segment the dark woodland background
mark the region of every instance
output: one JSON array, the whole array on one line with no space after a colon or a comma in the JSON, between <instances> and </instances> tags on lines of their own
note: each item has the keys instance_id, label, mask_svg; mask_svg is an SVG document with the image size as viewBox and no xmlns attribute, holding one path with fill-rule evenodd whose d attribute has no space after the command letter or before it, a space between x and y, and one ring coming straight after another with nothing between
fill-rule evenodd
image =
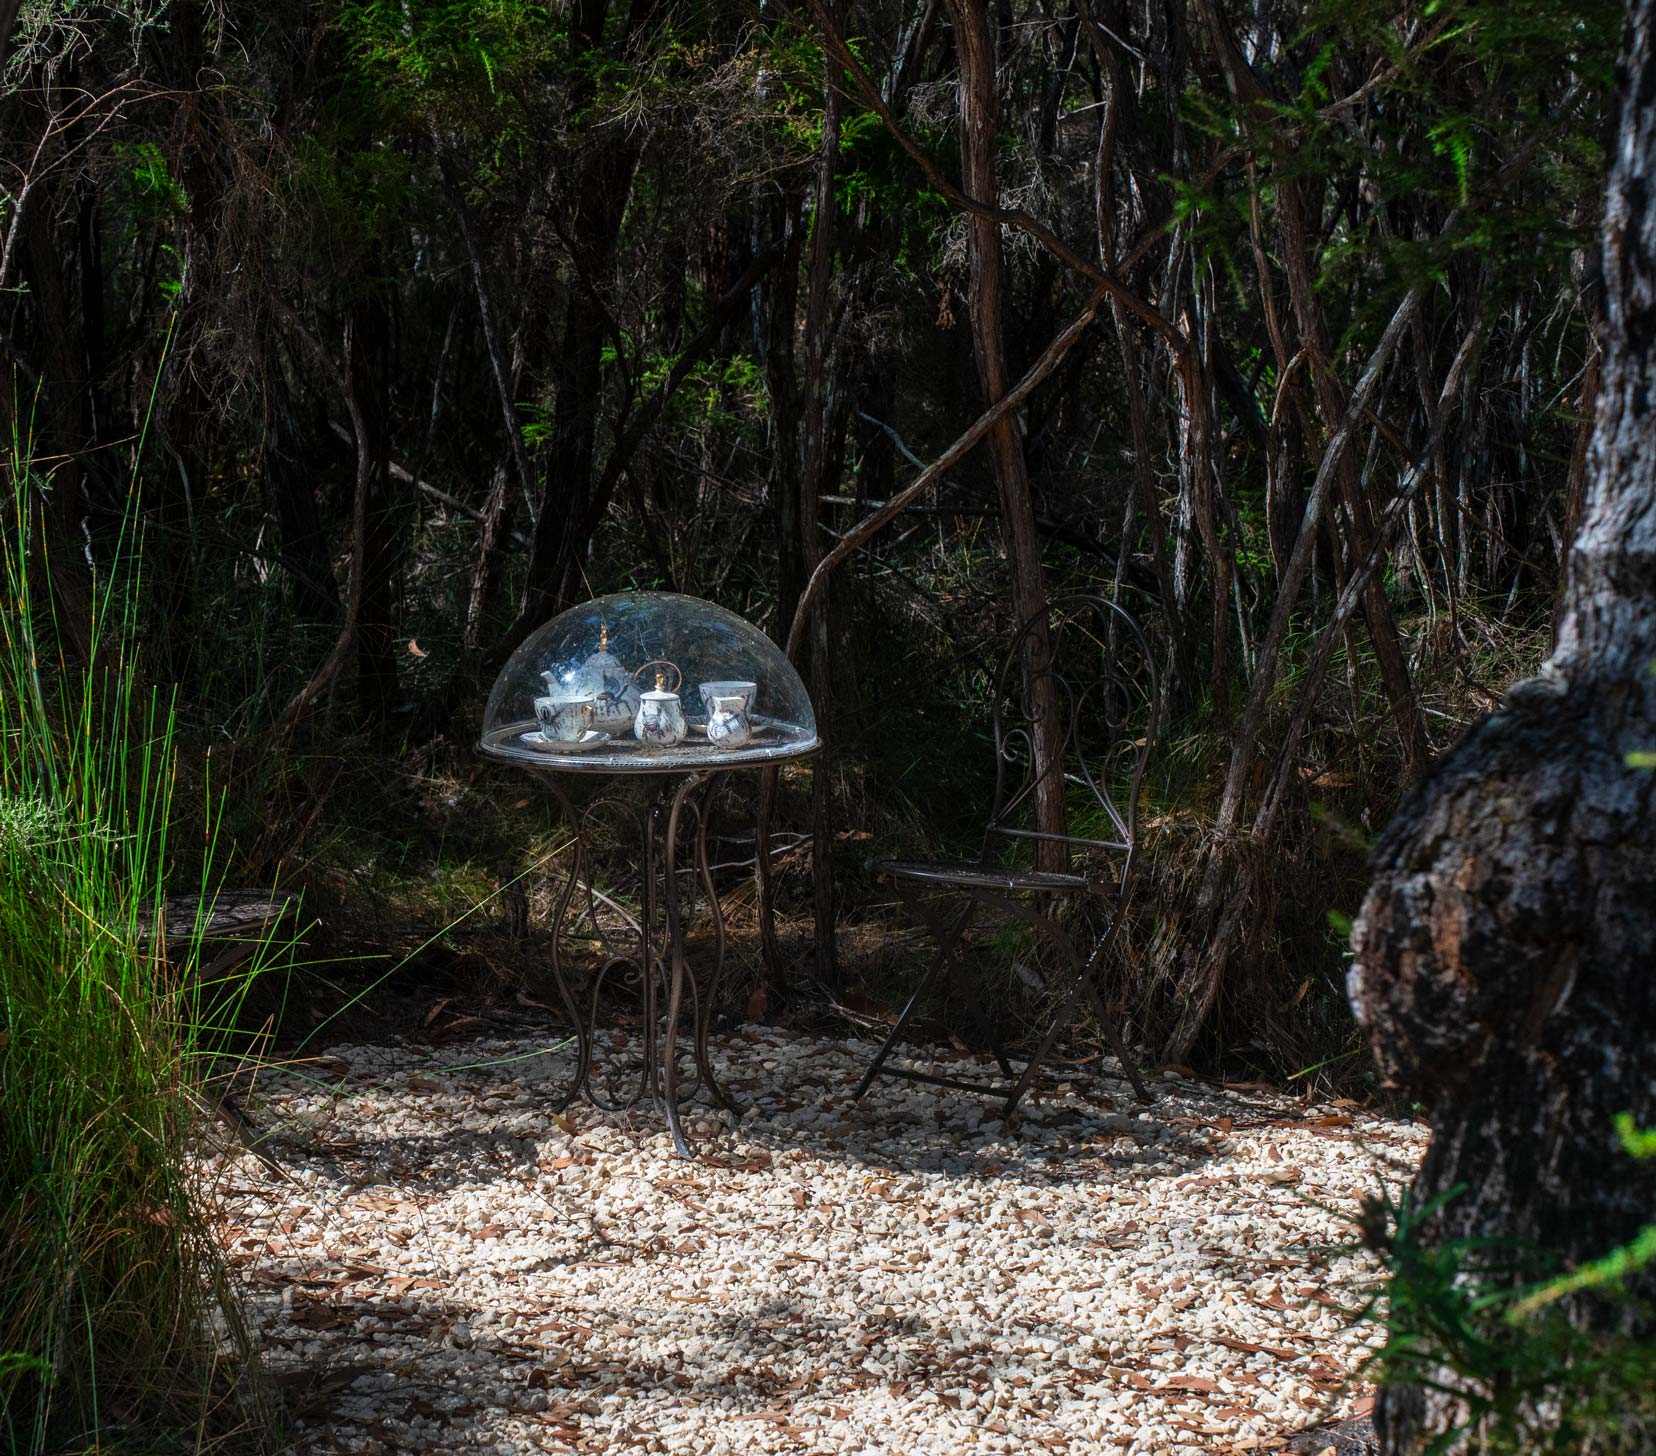
<instances>
[{"instance_id":1,"label":"dark woodland background","mask_svg":"<svg viewBox=\"0 0 1656 1456\"><path fill-rule=\"evenodd\" d=\"M651 0L205 4L12 5L0 108L0 420L71 657L91 593L141 527L143 673L177 689L188 785L202 807L223 802L219 866L232 882L302 888L341 950L406 948L488 901L401 972L531 986L550 870L512 879L555 847L555 818L529 785L474 755L482 694L516 640L561 607L612 589L663 587L713 599L785 637L813 563L1034 370L1029 398L835 573L803 660L833 752L781 783L771 841L776 954L750 935L748 981L774 1013L817 987L880 1006L911 956L873 858L972 846L990 797L987 680L1024 611L1062 588L1115 593L1149 629L1164 663L1169 708L1148 788L1149 868L1115 989L1136 1040L1160 1059L1362 1079L1368 1065L1344 1003L1345 921L1361 899L1366 848L1411 780L1549 646L1562 563L1579 515L1599 369L1597 252L1620 7L1597 0L1260 0L1051 0L692 3ZM735 922L757 929L753 889L736 889Z\"/></svg>"}]
</instances>

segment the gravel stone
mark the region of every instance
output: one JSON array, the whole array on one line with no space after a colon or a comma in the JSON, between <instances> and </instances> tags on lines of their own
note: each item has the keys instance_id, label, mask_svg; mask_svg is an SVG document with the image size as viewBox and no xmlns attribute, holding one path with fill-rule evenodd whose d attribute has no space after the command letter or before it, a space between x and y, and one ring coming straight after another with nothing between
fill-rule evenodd
<instances>
[{"instance_id":1,"label":"gravel stone","mask_svg":"<svg viewBox=\"0 0 1656 1456\"><path fill-rule=\"evenodd\" d=\"M520 1035L447 1045L338 1046L317 1063L264 1076L250 1110L287 1177L246 1156L210 1155L202 1163L222 1210L221 1236L286 1399L299 1452L868 1452L923 1456L990 1451L1165 1456L1265 1451L1365 1394L1356 1374L1370 1330L1349 1320L1378 1266L1353 1244L1360 1197L1409 1178L1426 1145L1423 1127L1358 1109L1166 1077L1144 1110L1113 1079L1076 1079L1007 1123L992 1105L886 1080L858 1107L848 1097L872 1047L749 1025L715 1041L715 1067L745 1114L692 1109L698 1159L678 1160L654 1112L550 1111L571 1054ZM950 1054L944 1071L978 1077L994 1069Z\"/></svg>"}]
</instances>

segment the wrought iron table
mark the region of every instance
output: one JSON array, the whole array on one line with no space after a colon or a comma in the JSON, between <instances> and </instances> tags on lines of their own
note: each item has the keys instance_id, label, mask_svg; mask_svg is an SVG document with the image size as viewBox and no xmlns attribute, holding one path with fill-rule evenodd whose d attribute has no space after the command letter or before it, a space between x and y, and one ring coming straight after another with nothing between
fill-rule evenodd
<instances>
[{"instance_id":1,"label":"wrought iron table","mask_svg":"<svg viewBox=\"0 0 1656 1456\"><path fill-rule=\"evenodd\" d=\"M692 1029L691 1093L701 1086L718 1106L735 1109L713 1074L707 1043L725 952L725 927L707 851L709 809L719 782L728 772L768 767L815 753L820 745L809 700L796 672L768 638L736 615L697 599L665 593L626 593L595 600L562 615L534 633L512 657L491 695L479 748L486 756L533 771L552 792L574 836L566 871L555 900L551 968L558 996L576 1031L576 1069L561 1091L560 1109L579 1096L603 1110L620 1112L650 1101L663 1112L677 1153L691 1157L680 1114L679 1024L688 994ZM702 710L679 711L680 741L654 742L638 737L619 711L644 696L623 686L632 679L610 645L650 669L668 665L703 690ZM641 1054L636 1083L620 1094L598 1066L597 1031L602 993L616 972L632 984L642 1004ZM637 839L639 896L636 918L598 890L592 868L594 833L607 814L619 816ZM564 964L565 932L583 920L589 921L603 957L586 993L578 995ZM698 971L686 947L690 907L698 893L712 921L712 954ZM744 742L708 736L717 701L728 703L745 691ZM547 735L575 731L558 714L591 715L590 699L611 733L587 732L567 741ZM566 778L584 776L608 780L579 806L565 787ZM627 926L626 936L611 935L600 906ZM677 701L661 671L653 698ZM629 794L627 784L641 778L654 794Z\"/></svg>"}]
</instances>

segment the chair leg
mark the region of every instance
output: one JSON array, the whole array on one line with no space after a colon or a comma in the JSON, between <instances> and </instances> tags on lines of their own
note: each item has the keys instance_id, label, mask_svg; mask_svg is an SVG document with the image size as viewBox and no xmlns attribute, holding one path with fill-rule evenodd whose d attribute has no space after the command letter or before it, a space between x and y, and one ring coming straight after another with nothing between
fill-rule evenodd
<instances>
[{"instance_id":1,"label":"chair leg","mask_svg":"<svg viewBox=\"0 0 1656 1456\"><path fill-rule=\"evenodd\" d=\"M1028 1058L1003 1108L1004 1116L1010 1117L1027 1091L1036 1073L1050 1053L1059 1033L1069 1020L1069 1014L1081 990L1082 967L1078 957L1072 960L1073 974L1070 987L1053 1014L1039 1044Z\"/></svg>"},{"instance_id":2,"label":"chair leg","mask_svg":"<svg viewBox=\"0 0 1656 1456\"><path fill-rule=\"evenodd\" d=\"M991 1038L991 1052L1002 1074L1009 1078L1014 1078L1019 1074L1008 1057L1005 1043L997 1035Z\"/></svg>"},{"instance_id":3,"label":"chair leg","mask_svg":"<svg viewBox=\"0 0 1656 1456\"><path fill-rule=\"evenodd\" d=\"M1092 971L1096 955L1083 972L1083 986L1095 1017L1129 1080L1139 1101L1145 1103L1154 1101L1126 1047L1114 1018L1110 1016L1092 980Z\"/></svg>"},{"instance_id":4,"label":"chair leg","mask_svg":"<svg viewBox=\"0 0 1656 1456\"><path fill-rule=\"evenodd\" d=\"M1071 938L1056 921L1037 912L1008 905L1009 909L1055 943L1073 970L1068 990L1053 1015L1039 1045L1026 1063L1005 1105L1006 1116L1010 1116L1026 1092L1036 1071L1048 1056L1059 1033L1067 1022L1077 999L1084 997L1122 1066L1140 1103L1153 1101L1126 1047L1114 1019L1109 1014L1094 984L1094 973L1112 937L1107 933L1096 942L1084 963Z\"/></svg>"},{"instance_id":5,"label":"chair leg","mask_svg":"<svg viewBox=\"0 0 1656 1456\"><path fill-rule=\"evenodd\" d=\"M855 1089L852 1100L858 1103L878 1076L917 1008L922 997L946 968L964 937L975 909L975 903L969 900L952 925L937 936L937 947L927 969Z\"/></svg>"}]
</instances>

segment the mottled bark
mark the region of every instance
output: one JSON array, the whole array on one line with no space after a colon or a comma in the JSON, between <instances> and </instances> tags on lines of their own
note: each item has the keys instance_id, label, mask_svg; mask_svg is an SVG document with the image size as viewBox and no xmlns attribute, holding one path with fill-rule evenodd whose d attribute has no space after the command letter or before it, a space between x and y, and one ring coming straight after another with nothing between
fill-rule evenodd
<instances>
[{"instance_id":1,"label":"mottled bark","mask_svg":"<svg viewBox=\"0 0 1656 1456\"><path fill-rule=\"evenodd\" d=\"M1656 794L1656 773L1630 765L1628 754L1656 746L1656 190L1656 0L1635 0L1624 39L1620 141L1614 152L1604 231L1606 302L1603 368L1583 518L1571 552L1558 647L1540 678L1521 684L1440 763L1389 827L1375 851L1375 876L1354 935L1353 1003L1387 1080L1416 1094L1431 1108L1435 1138L1414 1186L1420 1201L1465 1184L1434 1221L1429 1237L1513 1240L1572 1266L1632 1237L1656 1210L1656 1167L1621 1152L1611 1122L1619 1112L1656 1124ZM1457 1402L1435 1389L1412 1387L1384 1391L1376 1418L1386 1456L1415 1456L1456 1422ZM1616 1319L1656 1338L1649 1303L1616 1306ZM1610 1318L1610 1306L1582 1296L1571 1312L1581 1322ZM1646 1274L1640 1294L1656 1295L1656 1280Z\"/></svg>"}]
</instances>

